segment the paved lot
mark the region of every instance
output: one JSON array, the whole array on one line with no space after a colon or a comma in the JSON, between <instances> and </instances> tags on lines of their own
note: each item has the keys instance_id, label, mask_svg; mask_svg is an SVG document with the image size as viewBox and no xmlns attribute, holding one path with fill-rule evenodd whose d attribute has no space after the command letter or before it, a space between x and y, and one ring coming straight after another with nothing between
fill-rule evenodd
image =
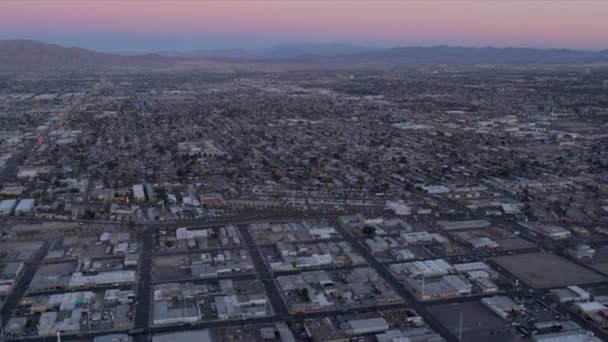
<instances>
[{"instance_id":1,"label":"paved lot","mask_svg":"<svg viewBox=\"0 0 608 342\"><path fill-rule=\"evenodd\" d=\"M502 256L494 258L494 261L534 288L544 288L566 286L574 284L583 284L604 281L604 277L553 254L546 252L537 252L516 255Z\"/></svg>"},{"instance_id":2,"label":"paved lot","mask_svg":"<svg viewBox=\"0 0 608 342\"><path fill-rule=\"evenodd\" d=\"M456 336L460 336L460 318L462 313L462 341L493 341L498 342L505 341L517 341L521 340L518 333L511 327L509 323L498 316L490 310L481 302L477 301L473 302L468 302L430 306L429 311Z\"/></svg>"}]
</instances>

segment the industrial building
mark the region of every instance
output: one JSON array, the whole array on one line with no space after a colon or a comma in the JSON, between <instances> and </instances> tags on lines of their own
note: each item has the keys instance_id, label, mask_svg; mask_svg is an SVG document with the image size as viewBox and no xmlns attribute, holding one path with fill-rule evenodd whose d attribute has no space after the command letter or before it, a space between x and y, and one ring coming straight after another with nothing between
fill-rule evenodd
<instances>
[{"instance_id":1,"label":"industrial building","mask_svg":"<svg viewBox=\"0 0 608 342\"><path fill-rule=\"evenodd\" d=\"M81 272L74 272L71 276L69 282L69 288L75 288L87 286L105 285L112 284L123 284L135 282L136 278L135 270L119 270L117 271L113 271L103 272L92 275L86 275Z\"/></svg>"},{"instance_id":2,"label":"industrial building","mask_svg":"<svg viewBox=\"0 0 608 342\"><path fill-rule=\"evenodd\" d=\"M419 232L412 232L400 233L400 237L406 244L410 244L427 243L432 242L442 244L448 243L449 240L445 237L437 233L430 233L426 231L421 231Z\"/></svg>"},{"instance_id":3,"label":"industrial building","mask_svg":"<svg viewBox=\"0 0 608 342\"><path fill-rule=\"evenodd\" d=\"M571 231L565 228L556 225L539 223L535 222L518 222L521 226L534 232L554 240L562 240L567 239L571 237Z\"/></svg>"},{"instance_id":4,"label":"industrial building","mask_svg":"<svg viewBox=\"0 0 608 342\"><path fill-rule=\"evenodd\" d=\"M7 200L2 200L0 203L0 216L7 216L12 214L18 202L14 199L9 199Z\"/></svg>"},{"instance_id":5,"label":"industrial building","mask_svg":"<svg viewBox=\"0 0 608 342\"><path fill-rule=\"evenodd\" d=\"M429 300L443 298L457 297L471 294L472 288L472 284L464 277L456 275L446 275L439 278L425 279L406 278L403 283L421 300Z\"/></svg>"},{"instance_id":6,"label":"industrial building","mask_svg":"<svg viewBox=\"0 0 608 342\"><path fill-rule=\"evenodd\" d=\"M137 203L141 203L145 202L145 195L144 186L141 184L137 184L132 186L133 196L135 202Z\"/></svg>"},{"instance_id":7,"label":"industrial building","mask_svg":"<svg viewBox=\"0 0 608 342\"><path fill-rule=\"evenodd\" d=\"M577 302L590 300L591 296L590 293L584 290L578 286L569 286L565 288L555 289L551 290L551 292L557 299L561 303Z\"/></svg>"},{"instance_id":8,"label":"industrial building","mask_svg":"<svg viewBox=\"0 0 608 342\"><path fill-rule=\"evenodd\" d=\"M32 211L34 207L35 201L34 199L22 199L16 207L15 210L15 215L24 215L28 214Z\"/></svg>"},{"instance_id":9,"label":"industrial building","mask_svg":"<svg viewBox=\"0 0 608 342\"><path fill-rule=\"evenodd\" d=\"M23 272L25 268L25 264L22 262L12 262L4 265L0 265L0 295L7 295L11 292L17 281Z\"/></svg>"},{"instance_id":10,"label":"industrial building","mask_svg":"<svg viewBox=\"0 0 608 342\"><path fill-rule=\"evenodd\" d=\"M371 318L367 319L353 320L348 321L348 328L346 328L346 335L360 335L365 334L378 333L386 331L390 329L389 325L384 318Z\"/></svg>"},{"instance_id":11,"label":"industrial building","mask_svg":"<svg viewBox=\"0 0 608 342\"><path fill-rule=\"evenodd\" d=\"M448 231L462 230L471 229L481 229L490 227L490 222L483 220L467 220L465 221L438 221L437 223L443 230Z\"/></svg>"},{"instance_id":12,"label":"industrial building","mask_svg":"<svg viewBox=\"0 0 608 342\"><path fill-rule=\"evenodd\" d=\"M132 342L133 338L130 336L126 334L110 334L108 335L96 336L93 341L94 342Z\"/></svg>"},{"instance_id":13,"label":"industrial building","mask_svg":"<svg viewBox=\"0 0 608 342\"><path fill-rule=\"evenodd\" d=\"M188 331L169 333L160 334L156 334L152 336L152 342L174 342L178 341L181 342L211 342L213 341L209 330L196 330L194 331Z\"/></svg>"},{"instance_id":14,"label":"industrial building","mask_svg":"<svg viewBox=\"0 0 608 342\"><path fill-rule=\"evenodd\" d=\"M408 276L413 277L433 277L445 275L450 273L455 269L443 259L433 259L435 260L416 261L408 263L396 264L390 266L391 270L399 274L405 272Z\"/></svg>"},{"instance_id":15,"label":"industrial building","mask_svg":"<svg viewBox=\"0 0 608 342\"><path fill-rule=\"evenodd\" d=\"M521 312L522 308L518 305L511 299L509 297L501 296L495 296L491 297L486 297L481 300L483 304L499 316L504 319L508 319L512 315Z\"/></svg>"}]
</instances>

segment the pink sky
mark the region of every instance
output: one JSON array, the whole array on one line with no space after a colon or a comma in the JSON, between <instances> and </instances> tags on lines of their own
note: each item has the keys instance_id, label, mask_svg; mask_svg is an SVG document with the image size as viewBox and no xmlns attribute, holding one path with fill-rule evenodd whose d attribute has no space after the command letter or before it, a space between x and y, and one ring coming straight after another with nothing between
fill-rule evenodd
<instances>
[{"instance_id":1,"label":"pink sky","mask_svg":"<svg viewBox=\"0 0 608 342\"><path fill-rule=\"evenodd\" d=\"M608 1L506 1L453 1L304 1L286 0L264 1L163 1L113 0L93 1L89 0L53 1L1 0L0 5L0 38L23 38L85 36L89 35L97 37L122 35L152 39L156 36L216 38L229 37L236 41L250 39L271 42L275 41L340 42L385 45L430 45L434 44L598 48L608 48Z\"/></svg>"}]
</instances>

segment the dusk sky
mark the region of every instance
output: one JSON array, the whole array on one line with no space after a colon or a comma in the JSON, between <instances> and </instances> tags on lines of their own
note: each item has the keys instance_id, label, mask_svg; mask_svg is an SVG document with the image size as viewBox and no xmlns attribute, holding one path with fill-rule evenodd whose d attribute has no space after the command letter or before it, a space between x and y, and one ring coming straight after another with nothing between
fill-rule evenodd
<instances>
[{"instance_id":1,"label":"dusk sky","mask_svg":"<svg viewBox=\"0 0 608 342\"><path fill-rule=\"evenodd\" d=\"M106 0L100 1L0 0L0 39L25 38L104 51L123 52L150 52L172 50L184 51L238 47L251 48L287 43L343 43L367 46L457 45L464 46L509 46L608 49L608 1L452 1L303 1L286 0L264 1L150 1L132 0L120 1Z\"/></svg>"}]
</instances>

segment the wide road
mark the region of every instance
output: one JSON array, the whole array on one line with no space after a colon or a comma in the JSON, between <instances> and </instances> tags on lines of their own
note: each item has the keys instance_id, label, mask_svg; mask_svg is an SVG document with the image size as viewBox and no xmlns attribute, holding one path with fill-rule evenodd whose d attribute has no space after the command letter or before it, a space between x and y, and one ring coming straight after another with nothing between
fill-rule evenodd
<instances>
[{"instance_id":1,"label":"wide road","mask_svg":"<svg viewBox=\"0 0 608 342\"><path fill-rule=\"evenodd\" d=\"M17 282L13 290L6 298L3 307L2 305L1 315L2 323L5 324L10 318L12 310L17 307L18 304L24 294L47 253L50 246L50 241L44 241L44 243L31 260L25 263L26 267L24 272Z\"/></svg>"},{"instance_id":2,"label":"wide road","mask_svg":"<svg viewBox=\"0 0 608 342\"><path fill-rule=\"evenodd\" d=\"M274 281L274 277L267 267L264 261L259 248L254 242L253 238L246 225L242 225L238 227L247 247L247 249L251 256L256 270L257 270L259 278L263 283L267 294L268 295L275 313L280 317L288 318L290 315L285 305L281 299L282 297Z\"/></svg>"},{"instance_id":3,"label":"wide road","mask_svg":"<svg viewBox=\"0 0 608 342\"><path fill-rule=\"evenodd\" d=\"M365 258L369 265L389 283L397 292L401 296L406 299L407 303L405 306L415 310L418 314L422 316L426 323L434 330L440 334L449 342L458 341L457 337L437 320L416 297L409 292L403 287L402 283L393 276L384 265L377 261L365 247L355 238L351 235L339 224L335 225L335 227L338 232L344 236L351 245L355 251Z\"/></svg>"},{"instance_id":4,"label":"wide road","mask_svg":"<svg viewBox=\"0 0 608 342\"><path fill-rule=\"evenodd\" d=\"M140 258L140 265L138 277L138 284L136 292L137 303L134 321L134 329L145 329L149 326L151 308L150 304L152 281L151 282L152 272L152 257L154 249L155 227L149 226L144 229L143 237L142 250Z\"/></svg>"}]
</instances>

